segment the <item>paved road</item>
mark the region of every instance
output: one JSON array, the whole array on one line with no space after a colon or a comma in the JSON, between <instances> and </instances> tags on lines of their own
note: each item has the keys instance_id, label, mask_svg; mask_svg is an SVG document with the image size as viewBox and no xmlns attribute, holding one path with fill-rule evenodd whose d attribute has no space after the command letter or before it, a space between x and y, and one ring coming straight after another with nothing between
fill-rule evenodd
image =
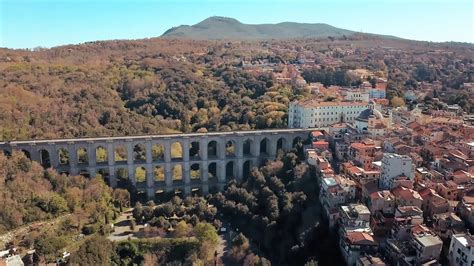
<instances>
[{"instance_id":1,"label":"paved road","mask_svg":"<svg viewBox=\"0 0 474 266\"><path fill-rule=\"evenodd\" d=\"M109 240L114 241L120 241L125 240L129 238L134 238L136 239L135 233L140 232L138 231L146 226L142 225L135 225L135 228L133 232L130 228L131 222L133 218L132 212L133 208L122 213L117 219L114 224L114 231L108 236Z\"/></svg>"}]
</instances>

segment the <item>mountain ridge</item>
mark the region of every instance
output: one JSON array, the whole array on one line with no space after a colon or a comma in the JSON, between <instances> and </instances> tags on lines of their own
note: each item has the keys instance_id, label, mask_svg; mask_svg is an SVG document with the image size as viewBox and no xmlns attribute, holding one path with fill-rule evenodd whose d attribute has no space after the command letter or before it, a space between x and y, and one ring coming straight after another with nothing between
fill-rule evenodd
<instances>
[{"instance_id":1,"label":"mountain ridge","mask_svg":"<svg viewBox=\"0 0 474 266\"><path fill-rule=\"evenodd\" d=\"M168 38L179 38L205 40L206 39L212 40L225 39L239 39L246 40L251 39L255 40L274 39L318 38L350 36L358 32L339 28L323 23L311 23L283 22L272 24L245 24L233 18L217 16L213 16L205 19L193 25L182 25L168 29L159 37Z\"/></svg>"}]
</instances>

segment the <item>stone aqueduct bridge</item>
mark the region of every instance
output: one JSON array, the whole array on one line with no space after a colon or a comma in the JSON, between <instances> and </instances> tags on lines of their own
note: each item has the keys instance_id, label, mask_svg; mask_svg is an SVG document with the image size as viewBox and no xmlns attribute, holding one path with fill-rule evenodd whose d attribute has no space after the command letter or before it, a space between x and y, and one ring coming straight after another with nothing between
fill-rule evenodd
<instances>
[{"instance_id":1,"label":"stone aqueduct bridge","mask_svg":"<svg viewBox=\"0 0 474 266\"><path fill-rule=\"evenodd\" d=\"M31 159L38 162L45 167L54 167L58 172L74 175L81 174L87 176L94 176L99 173L106 179L110 186L115 187L125 180L135 186L140 193L146 193L148 198L153 198L157 192L165 192L174 191L188 194L192 191L197 190L204 194L208 193L210 187L222 188L230 178L243 179L250 171L251 167L260 165L269 159L274 159L279 149L286 151L292 148L297 142L307 139L312 129L277 129L267 130L202 133L112 137L36 140L0 142L0 147L5 153L10 154L15 150L22 151Z\"/></svg>"}]
</instances>

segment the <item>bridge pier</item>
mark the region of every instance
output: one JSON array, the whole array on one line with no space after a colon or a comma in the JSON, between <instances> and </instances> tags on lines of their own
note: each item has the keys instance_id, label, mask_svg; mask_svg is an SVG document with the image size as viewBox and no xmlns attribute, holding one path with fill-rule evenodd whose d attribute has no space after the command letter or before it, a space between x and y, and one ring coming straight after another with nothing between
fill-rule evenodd
<instances>
[{"instance_id":1,"label":"bridge pier","mask_svg":"<svg viewBox=\"0 0 474 266\"><path fill-rule=\"evenodd\" d=\"M69 160L70 168L70 172L68 172L72 175L78 175L79 173L79 171L77 167L77 156L76 145L70 145L72 146L68 147Z\"/></svg>"},{"instance_id":2,"label":"bridge pier","mask_svg":"<svg viewBox=\"0 0 474 266\"><path fill-rule=\"evenodd\" d=\"M172 180L171 165L170 163L166 163L165 166L165 177L166 187L167 189L172 187Z\"/></svg>"},{"instance_id":3,"label":"bridge pier","mask_svg":"<svg viewBox=\"0 0 474 266\"><path fill-rule=\"evenodd\" d=\"M48 150L50 162L52 167L56 169L60 166L59 161L59 156L57 150L54 146L51 146Z\"/></svg>"},{"instance_id":4,"label":"bridge pier","mask_svg":"<svg viewBox=\"0 0 474 266\"><path fill-rule=\"evenodd\" d=\"M208 165L207 161L200 163L200 168L201 180L203 183L207 183L208 181Z\"/></svg>"},{"instance_id":5,"label":"bridge pier","mask_svg":"<svg viewBox=\"0 0 474 266\"><path fill-rule=\"evenodd\" d=\"M136 186L135 174L134 159L134 146L131 144L133 143L129 141L126 143L127 157L127 166L128 176L130 183L134 186Z\"/></svg>"},{"instance_id":6,"label":"bridge pier","mask_svg":"<svg viewBox=\"0 0 474 266\"><path fill-rule=\"evenodd\" d=\"M225 182L226 180L226 164L225 160L221 160L217 162L217 178L219 183L221 182Z\"/></svg>"},{"instance_id":7,"label":"bridge pier","mask_svg":"<svg viewBox=\"0 0 474 266\"><path fill-rule=\"evenodd\" d=\"M156 191L155 190L154 188L149 188L149 186L146 190L147 200L154 200Z\"/></svg>"},{"instance_id":8,"label":"bridge pier","mask_svg":"<svg viewBox=\"0 0 474 266\"><path fill-rule=\"evenodd\" d=\"M202 187L202 194L205 195L209 194L209 185L207 184L203 184Z\"/></svg>"},{"instance_id":9,"label":"bridge pier","mask_svg":"<svg viewBox=\"0 0 474 266\"><path fill-rule=\"evenodd\" d=\"M113 142L109 141L107 141L107 160L109 175L109 185L113 188L117 187L117 181L115 165L115 152L113 144Z\"/></svg>"},{"instance_id":10,"label":"bridge pier","mask_svg":"<svg viewBox=\"0 0 474 266\"><path fill-rule=\"evenodd\" d=\"M39 152L39 150L36 145L35 145L31 147L30 152L30 156L31 160L36 161L41 163Z\"/></svg>"}]
</instances>

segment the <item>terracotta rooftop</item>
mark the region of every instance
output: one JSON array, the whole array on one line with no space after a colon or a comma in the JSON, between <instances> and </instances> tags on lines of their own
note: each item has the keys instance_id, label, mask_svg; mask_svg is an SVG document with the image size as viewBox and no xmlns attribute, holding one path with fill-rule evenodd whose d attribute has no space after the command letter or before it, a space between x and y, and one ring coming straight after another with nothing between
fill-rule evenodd
<instances>
[{"instance_id":1,"label":"terracotta rooftop","mask_svg":"<svg viewBox=\"0 0 474 266\"><path fill-rule=\"evenodd\" d=\"M377 245L377 244L374 239L370 234L363 232L347 232L346 234L346 238L351 244L366 245Z\"/></svg>"},{"instance_id":2,"label":"terracotta rooftop","mask_svg":"<svg viewBox=\"0 0 474 266\"><path fill-rule=\"evenodd\" d=\"M393 198L393 194L389 191L388 190L385 190L381 191L377 191L370 194L370 196L371 200L384 199L392 200L391 199Z\"/></svg>"},{"instance_id":3,"label":"terracotta rooftop","mask_svg":"<svg viewBox=\"0 0 474 266\"><path fill-rule=\"evenodd\" d=\"M335 124L333 124L332 123L331 128L343 128L347 127L347 124L345 123L339 123Z\"/></svg>"},{"instance_id":4,"label":"terracotta rooftop","mask_svg":"<svg viewBox=\"0 0 474 266\"><path fill-rule=\"evenodd\" d=\"M357 143L352 143L351 146L352 147L355 149L357 149L372 148L376 146L372 143L367 143L355 142Z\"/></svg>"},{"instance_id":5,"label":"terracotta rooftop","mask_svg":"<svg viewBox=\"0 0 474 266\"><path fill-rule=\"evenodd\" d=\"M416 225L411 228L411 232L416 235L416 234L431 233L431 231L425 226L421 224L420 225Z\"/></svg>"},{"instance_id":6,"label":"terracotta rooftop","mask_svg":"<svg viewBox=\"0 0 474 266\"><path fill-rule=\"evenodd\" d=\"M402 187L404 186L400 186L392 190L392 192L397 198L410 199L418 199L422 200L422 198L418 192L408 188Z\"/></svg>"},{"instance_id":7,"label":"terracotta rooftop","mask_svg":"<svg viewBox=\"0 0 474 266\"><path fill-rule=\"evenodd\" d=\"M314 131L310 134L315 137L316 136L323 136L323 133L320 131Z\"/></svg>"},{"instance_id":8,"label":"terracotta rooftop","mask_svg":"<svg viewBox=\"0 0 474 266\"><path fill-rule=\"evenodd\" d=\"M432 189L428 188L424 188L418 191L418 192L423 199L430 196L431 195L435 193Z\"/></svg>"},{"instance_id":9,"label":"terracotta rooftop","mask_svg":"<svg viewBox=\"0 0 474 266\"><path fill-rule=\"evenodd\" d=\"M315 145L323 145L330 144L328 142L323 140L318 140L320 141L316 141L311 144Z\"/></svg>"},{"instance_id":10,"label":"terracotta rooftop","mask_svg":"<svg viewBox=\"0 0 474 266\"><path fill-rule=\"evenodd\" d=\"M403 217L415 215L421 214L422 216L423 212L419 207L415 206L399 206L398 208L397 206L397 211L401 213Z\"/></svg>"}]
</instances>

